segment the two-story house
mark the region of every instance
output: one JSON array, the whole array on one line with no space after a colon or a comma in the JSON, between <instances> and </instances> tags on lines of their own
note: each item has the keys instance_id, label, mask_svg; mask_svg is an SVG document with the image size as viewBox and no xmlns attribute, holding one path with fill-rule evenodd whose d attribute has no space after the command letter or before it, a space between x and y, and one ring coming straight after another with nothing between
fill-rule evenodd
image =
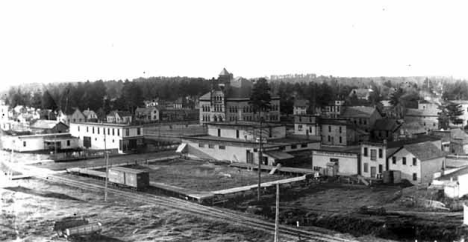
<instances>
[{"instance_id":1,"label":"two-story house","mask_svg":"<svg viewBox=\"0 0 468 242\"><path fill-rule=\"evenodd\" d=\"M88 122L97 122L98 120L98 115L92 110L91 110L88 108L89 109L85 110L82 112L85 118L85 121Z\"/></svg>"},{"instance_id":2,"label":"two-story house","mask_svg":"<svg viewBox=\"0 0 468 242\"><path fill-rule=\"evenodd\" d=\"M296 114L298 115L294 115L294 134L299 135L313 136L317 136L320 137L320 117L315 115L305 114Z\"/></svg>"},{"instance_id":3,"label":"two-story house","mask_svg":"<svg viewBox=\"0 0 468 242\"><path fill-rule=\"evenodd\" d=\"M366 132L370 132L371 129L376 121L377 120L382 118L379 112L378 112L376 108L372 107L362 106L348 106L344 111L341 116L341 118L347 119L354 123L355 124L361 129L362 129Z\"/></svg>"},{"instance_id":4,"label":"two-story house","mask_svg":"<svg viewBox=\"0 0 468 242\"><path fill-rule=\"evenodd\" d=\"M357 127L354 123L349 120L345 119L321 119L320 123L321 141L321 145L342 146L347 146L356 144L361 141L368 140L368 134Z\"/></svg>"},{"instance_id":5,"label":"two-story house","mask_svg":"<svg viewBox=\"0 0 468 242\"><path fill-rule=\"evenodd\" d=\"M120 123L118 124L127 123L131 123L132 121L132 114L126 111L111 111L107 116L107 122L110 123Z\"/></svg>"},{"instance_id":6,"label":"two-story house","mask_svg":"<svg viewBox=\"0 0 468 242\"><path fill-rule=\"evenodd\" d=\"M151 122L158 121L160 118L160 111L158 107L156 106L149 106L151 107L141 108L137 108L135 112L135 119L139 121L147 122Z\"/></svg>"},{"instance_id":7,"label":"two-story house","mask_svg":"<svg viewBox=\"0 0 468 242\"><path fill-rule=\"evenodd\" d=\"M309 107L309 101L304 99L298 99L294 101L293 112L294 115L303 115L307 114L307 111Z\"/></svg>"},{"instance_id":8,"label":"two-story house","mask_svg":"<svg viewBox=\"0 0 468 242\"><path fill-rule=\"evenodd\" d=\"M397 141L402 133L400 133L401 129L402 123L395 119L383 118L385 119L379 119L375 121L374 125L371 130L371 135L370 139L376 141L374 140L379 140L381 141L386 140L390 142L391 141Z\"/></svg>"}]
</instances>

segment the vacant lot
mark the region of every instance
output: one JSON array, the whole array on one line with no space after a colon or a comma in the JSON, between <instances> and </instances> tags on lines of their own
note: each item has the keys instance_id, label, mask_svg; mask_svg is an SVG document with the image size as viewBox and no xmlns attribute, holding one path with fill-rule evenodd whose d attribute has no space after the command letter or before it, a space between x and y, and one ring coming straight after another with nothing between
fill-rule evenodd
<instances>
[{"instance_id":1,"label":"vacant lot","mask_svg":"<svg viewBox=\"0 0 468 242\"><path fill-rule=\"evenodd\" d=\"M243 169L234 168L225 163L213 163L201 161L177 159L171 161L155 163L146 167L150 169L150 177L151 181L167 184L197 191L213 191L225 189L242 186L253 185L258 183L258 173L255 171L250 171ZM270 175L266 173L262 173L262 182L271 181L288 178L280 175Z\"/></svg>"},{"instance_id":2,"label":"vacant lot","mask_svg":"<svg viewBox=\"0 0 468 242\"><path fill-rule=\"evenodd\" d=\"M45 183L37 180L21 181L14 187L0 188L1 201L0 220L0 241L11 241L18 237L23 241L48 241L55 240L55 234L52 230L54 221L69 216L84 216L91 222L100 222L104 225L101 236L88 241L272 241L271 235L242 227L219 222L202 219L173 210L151 205L137 203L119 198L114 198L111 194L107 203L103 201L103 195L56 184Z\"/></svg>"}]
</instances>

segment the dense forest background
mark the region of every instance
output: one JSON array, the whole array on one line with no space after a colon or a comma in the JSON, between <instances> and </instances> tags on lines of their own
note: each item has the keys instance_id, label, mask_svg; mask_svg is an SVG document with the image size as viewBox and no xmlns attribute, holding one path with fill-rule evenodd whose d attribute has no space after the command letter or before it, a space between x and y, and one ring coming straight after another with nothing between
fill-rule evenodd
<instances>
[{"instance_id":1,"label":"dense forest background","mask_svg":"<svg viewBox=\"0 0 468 242\"><path fill-rule=\"evenodd\" d=\"M23 105L45 109L52 109L71 110L75 108L82 110L89 108L93 110L103 109L106 113L112 110L133 110L137 107L143 106L143 101L158 98L162 100L173 101L180 97L196 99L210 90L213 79L182 77L150 77L148 78L138 78L131 81L127 80L93 81L70 83L28 84L11 87L7 92L2 94L4 100L11 106ZM320 107L337 98L346 100L350 105L377 105L382 100L389 100L396 95L403 101L401 103L407 107L414 107L416 101L425 97L434 97L441 96L443 100L452 100L457 99L468 100L468 81L444 77L389 77L367 78L350 78L327 76L317 76L313 74L306 75L295 75L273 76L269 78L269 84L274 95L279 95L281 102L281 111L285 114L292 114L294 99L307 99L312 106ZM348 94L355 88L367 88L373 90L373 94L368 102L364 103Z\"/></svg>"}]
</instances>

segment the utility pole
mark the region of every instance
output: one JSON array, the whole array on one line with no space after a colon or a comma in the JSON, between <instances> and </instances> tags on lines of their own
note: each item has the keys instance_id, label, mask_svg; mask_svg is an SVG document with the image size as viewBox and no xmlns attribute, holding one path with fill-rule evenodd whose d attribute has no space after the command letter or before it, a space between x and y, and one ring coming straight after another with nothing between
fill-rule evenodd
<instances>
[{"instance_id":1,"label":"utility pole","mask_svg":"<svg viewBox=\"0 0 468 242\"><path fill-rule=\"evenodd\" d=\"M262 119L260 114L260 129L259 136L260 134L259 141L259 148L258 155L259 153L258 164L258 194L257 200L260 201L261 195L261 164L263 159L262 154Z\"/></svg>"},{"instance_id":2,"label":"utility pole","mask_svg":"<svg viewBox=\"0 0 468 242\"><path fill-rule=\"evenodd\" d=\"M108 180L108 155L106 145L107 142L106 137L106 132L105 128L103 128L104 136L104 150L105 154L104 154L106 166L106 171L105 188L105 196L104 198L106 202L107 200L107 196Z\"/></svg>"},{"instance_id":3,"label":"utility pole","mask_svg":"<svg viewBox=\"0 0 468 242\"><path fill-rule=\"evenodd\" d=\"M275 222L275 231L274 242L279 242L279 183L276 183L276 205Z\"/></svg>"}]
</instances>

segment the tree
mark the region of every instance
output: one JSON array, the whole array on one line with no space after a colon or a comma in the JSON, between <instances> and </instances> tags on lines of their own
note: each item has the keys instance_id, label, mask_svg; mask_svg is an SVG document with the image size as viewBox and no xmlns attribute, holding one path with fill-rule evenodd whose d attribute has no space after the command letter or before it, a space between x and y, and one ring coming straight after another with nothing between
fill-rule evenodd
<instances>
[{"instance_id":1,"label":"tree","mask_svg":"<svg viewBox=\"0 0 468 242\"><path fill-rule=\"evenodd\" d=\"M50 109L54 111L57 109L57 105L51 94L50 94L48 90L47 90L43 93L42 100L42 108L45 109Z\"/></svg>"},{"instance_id":2,"label":"tree","mask_svg":"<svg viewBox=\"0 0 468 242\"><path fill-rule=\"evenodd\" d=\"M446 107L448 117L449 117L450 122L451 122L455 125L461 125L463 124L463 120L459 117L463 115L464 111L462 108L463 107L459 104L453 103L449 103Z\"/></svg>"},{"instance_id":3,"label":"tree","mask_svg":"<svg viewBox=\"0 0 468 242\"><path fill-rule=\"evenodd\" d=\"M389 101L392 106L394 115L398 118L401 118L403 114L403 103L402 96L404 95L404 91L402 88L398 88L397 90L392 93L390 97L390 101Z\"/></svg>"},{"instance_id":4,"label":"tree","mask_svg":"<svg viewBox=\"0 0 468 242\"><path fill-rule=\"evenodd\" d=\"M260 78L255 82L250 99L250 103L253 107L254 113L259 113L259 121L262 116L262 113L271 109L271 97L270 90L271 90L266 79L264 78Z\"/></svg>"},{"instance_id":5,"label":"tree","mask_svg":"<svg viewBox=\"0 0 468 242\"><path fill-rule=\"evenodd\" d=\"M41 108L42 106L42 93L39 91L35 91L33 95L31 101L31 106L35 108Z\"/></svg>"},{"instance_id":6,"label":"tree","mask_svg":"<svg viewBox=\"0 0 468 242\"><path fill-rule=\"evenodd\" d=\"M263 140L262 139L263 135L262 124L262 112L265 112L271 109L271 100L270 87L266 79L260 78L255 82L250 99L250 103L253 107L254 113L259 113L260 128L259 137L260 137L259 144L259 148L258 155L259 153L258 166L258 193L257 200L260 201L261 187L261 164L263 159L262 150L262 144Z\"/></svg>"},{"instance_id":7,"label":"tree","mask_svg":"<svg viewBox=\"0 0 468 242\"><path fill-rule=\"evenodd\" d=\"M445 130L449 129L449 118L446 107L442 105L438 107L441 111L440 110L438 117L438 128L441 129Z\"/></svg>"}]
</instances>

